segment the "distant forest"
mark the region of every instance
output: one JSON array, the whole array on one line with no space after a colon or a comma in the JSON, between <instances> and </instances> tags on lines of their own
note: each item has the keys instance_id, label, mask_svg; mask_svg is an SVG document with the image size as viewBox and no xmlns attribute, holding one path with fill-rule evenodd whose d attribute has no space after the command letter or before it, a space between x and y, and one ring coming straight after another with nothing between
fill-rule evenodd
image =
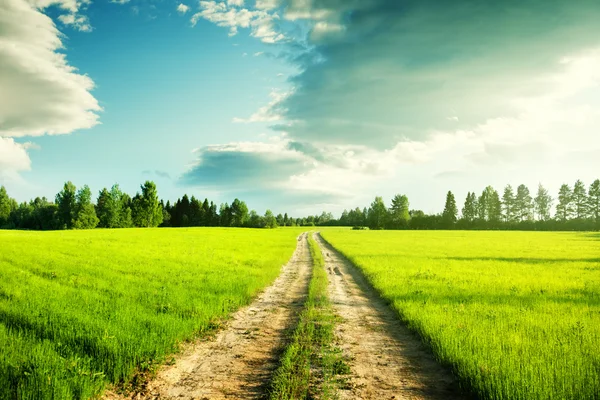
<instances>
[{"instance_id":1,"label":"distant forest","mask_svg":"<svg viewBox=\"0 0 600 400\"><path fill-rule=\"evenodd\" d=\"M578 179L572 187L567 184L561 186L555 200L540 183L534 197L526 185L519 185L515 191L509 184L505 187L502 196L491 186L486 187L479 196L474 191L467 194L460 213L454 194L450 190L446 196L444 209L441 214L428 215L420 210L411 209L408 196L399 194L393 197L389 208L379 196L367 207L344 211L339 219L335 219L331 213L325 212L319 215L297 218L282 214L275 215L268 209L262 216L253 210L249 211L245 202L236 198L231 204L223 203L218 207L214 202L185 195L172 204L159 199L155 183L147 180L133 198L122 192L118 185L101 190L94 205L90 188L86 185L78 190L73 183L67 182L52 202L44 197L20 203L10 198L4 186L0 187L0 229L48 230L143 227L191 227L196 226L266 228L274 228L280 226L348 226L358 229L459 229L496 230L578 230L585 231L600 230L600 180L596 179L588 188Z\"/></svg>"}]
</instances>

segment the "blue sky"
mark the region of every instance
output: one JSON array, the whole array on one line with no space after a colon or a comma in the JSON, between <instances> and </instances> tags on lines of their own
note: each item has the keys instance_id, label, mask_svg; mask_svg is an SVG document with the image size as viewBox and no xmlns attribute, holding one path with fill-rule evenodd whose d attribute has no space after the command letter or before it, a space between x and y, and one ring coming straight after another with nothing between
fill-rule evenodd
<instances>
[{"instance_id":1,"label":"blue sky","mask_svg":"<svg viewBox=\"0 0 600 400\"><path fill-rule=\"evenodd\" d=\"M375 195L408 194L412 207L431 212L441 211L446 190L453 190L461 201L467 191L480 191L490 183L500 191L505 184L527 184L533 192L541 181L555 194L560 184L599 178L600 162L600 3L590 0L567 2L555 0L496 1L336 0L187 1L155 0L5 0L0 6L0 182L19 201L42 195L52 198L66 180L89 185L95 192L116 182L132 195L146 178L156 181L162 198L173 200L185 193L224 202L240 196L254 209L302 214L367 205Z\"/></svg>"}]
</instances>

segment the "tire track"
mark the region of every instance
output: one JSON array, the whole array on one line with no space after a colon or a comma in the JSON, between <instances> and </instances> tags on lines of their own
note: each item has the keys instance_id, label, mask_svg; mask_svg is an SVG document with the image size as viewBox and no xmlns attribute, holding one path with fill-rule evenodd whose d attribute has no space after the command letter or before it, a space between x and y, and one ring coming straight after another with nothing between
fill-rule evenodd
<instances>
[{"instance_id":1,"label":"tire track","mask_svg":"<svg viewBox=\"0 0 600 400\"><path fill-rule=\"evenodd\" d=\"M340 389L340 399L456 399L463 398L459 393L456 381L449 372L436 362L432 355L415 335L402 324L397 315L378 295L358 270L317 233L315 239L321 248L329 278L329 296L336 312L342 319L336 327L337 344L350 360L351 375L348 384Z\"/></svg>"},{"instance_id":2,"label":"tire track","mask_svg":"<svg viewBox=\"0 0 600 400\"><path fill-rule=\"evenodd\" d=\"M173 365L163 367L142 393L131 394L129 398L142 399L256 399L266 397L266 386L270 382L272 374L278 365L279 354L286 341L286 335L290 327L294 326L299 312L302 308L307 292L312 270L312 263L307 241L307 233L298 236L297 247L290 261L283 267L280 276L250 305L237 311L224 329L218 332L214 338L198 342L185 351ZM104 399L116 399L115 394L108 394Z\"/></svg>"}]
</instances>

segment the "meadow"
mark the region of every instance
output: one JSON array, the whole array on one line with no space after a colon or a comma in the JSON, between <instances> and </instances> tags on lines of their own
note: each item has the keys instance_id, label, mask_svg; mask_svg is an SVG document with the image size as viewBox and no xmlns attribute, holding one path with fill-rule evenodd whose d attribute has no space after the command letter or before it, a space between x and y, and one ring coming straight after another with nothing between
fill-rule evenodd
<instances>
[{"instance_id":1,"label":"meadow","mask_svg":"<svg viewBox=\"0 0 600 400\"><path fill-rule=\"evenodd\" d=\"M322 236L360 268L379 293L396 309L400 316L430 347L439 360L453 369L464 389L483 399L599 399L600 392L600 235L596 233L415 231L354 231L338 229L323 229Z\"/></svg>"},{"instance_id":2,"label":"meadow","mask_svg":"<svg viewBox=\"0 0 600 400\"><path fill-rule=\"evenodd\" d=\"M134 385L159 364L165 362L179 349L181 343L211 331L236 308L249 302L263 288L274 280L295 249L298 231L293 229L263 230L212 228L185 229L136 229L44 232L0 231L0 389L0 399L88 398L97 395L110 384L125 387Z\"/></svg>"}]
</instances>

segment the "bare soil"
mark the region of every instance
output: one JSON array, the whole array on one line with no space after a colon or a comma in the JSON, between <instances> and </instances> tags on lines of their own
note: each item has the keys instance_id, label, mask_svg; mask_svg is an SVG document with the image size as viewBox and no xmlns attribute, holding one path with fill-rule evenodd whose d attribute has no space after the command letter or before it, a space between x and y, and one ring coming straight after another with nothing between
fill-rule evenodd
<instances>
[{"instance_id":1,"label":"bare soil","mask_svg":"<svg viewBox=\"0 0 600 400\"><path fill-rule=\"evenodd\" d=\"M329 279L329 295L335 311L342 321L338 323L335 330L337 344L349 361L351 373L348 380L348 384L341 388L339 395L341 399L454 399L464 398L459 394L457 383L449 371L440 365L416 335L403 325L398 316L375 291L366 280L359 270L317 234L315 238L322 250Z\"/></svg>"},{"instance_id":2,"label":"bare soil","mask_svg":"<svg viewBox=\"0 0 600 400\"><path fill-rule=\"evenodd\" d=\"M306 233L299 236L296 250L292 258L282 269L281 275L249 306L238 310L222 330L217 333L215 337L201 341L189 346L173 365L163 367L157 374L156 378L149 382L143 393L133 393L127 398L142 399L253 399L265 398L272 374L277 367L280 353L285 345L288 330L296 325L296 320L305 299L311 275L312 264ZM105 400L120 398L113 393L105 395Z\"/></svg>"}]
</instances>

